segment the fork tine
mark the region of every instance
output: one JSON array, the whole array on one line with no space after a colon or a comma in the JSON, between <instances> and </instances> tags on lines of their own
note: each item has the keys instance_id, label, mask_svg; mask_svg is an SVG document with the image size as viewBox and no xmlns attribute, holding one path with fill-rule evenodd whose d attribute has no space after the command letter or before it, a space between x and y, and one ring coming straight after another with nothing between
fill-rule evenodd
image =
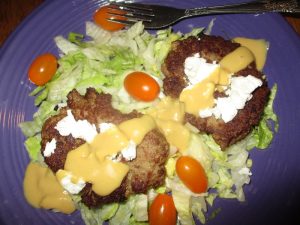
<instances>
[{"instance_id":1,"label":"fork tine","mask_svg":"<svg viewBox=\"0 0 300 225\"><path fill-rule=\"evenodd\" d=\"M130 26L136 23L137 22L139 21L129 20L121 20L113 18L110 19L110 18L106 20L117 23L123 24L127 26Z\"/></svg>"},{"instance_id":2,"label":"fork tine","mask_svg":"<svg viewBox=\"0 0 300 225\"><path fill-rule=\"evenodd\" d=\"M119 2L110 2L110 5L112 5L116 6L120 8L120 7L133 8L141 10L149 11L153 11L152 7L150 6L152 5L143 4L135 3Z\"/></svg>"},{"instance_id":3,"label":"fork tine","mask_svg":"<svg viewBox=\"0 0 300 225\"><path fill-rule=\"evenodd\" d=\"M152 12L151 14L149 13L145 13L140 11L134 10L130 10L118 9L120 11L114 10L108 11L108 14L119 16L125 16L123 17L132 16L144 16L146 19L146 17L150 18L155 16ZM117 8L108 8L111 9L115 9Z\"/></svg>"},{"instance_id":4,"label":"fork tine","mask_svg":"<svg viewBox=\"0 0 300 225\"><path fill-rule=\"evenodd\" d=\"M119 16L124 17L124 20L130 19L128 20L142 21L151 22L151 17L149 17L144 15L136 14L123 14L112 12L108 12L108 15L115 16ZM110 19L114 19L113 17Z\"/></svg>"},{"instance_id":5,"label":"fork tine","mask_svg":"<svg viewBox=\"0 0 300 225\"><path fill-rule=\"evenodd\" d=\"M153 13L149 11L140 10L133 8L125 7L121 7L123 8L118 8L119 10L124 12L126 14L132 14L141 15L153 17L154 15L155 17L154 13ZM110 8L108 9L114 9L112 8L108 7Z\"/></svg>"},{"instance_id":6,"label":"fork tine","mask_svg":"<svg viewBox=\"0 0 300 225\"><path fill-rule=\"evenodd\" d=\"M115 9L119 9L117 10L124 11L126 13L138 14L148 16L155 16L152 9L137 8L137 7L127 4L115 4L113 3L108 6L112 11Z\"/></svg>"}]
</instances>

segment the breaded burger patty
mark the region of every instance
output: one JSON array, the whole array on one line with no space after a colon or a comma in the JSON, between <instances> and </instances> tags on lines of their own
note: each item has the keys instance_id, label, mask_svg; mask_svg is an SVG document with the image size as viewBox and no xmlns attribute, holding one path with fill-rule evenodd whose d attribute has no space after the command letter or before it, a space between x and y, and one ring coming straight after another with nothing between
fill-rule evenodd
<instances>
[{"instance_id":1,"label":"breaded burger patty","mask_svg":"<svg viewBox=\"0 0 300 225\"><path fill-rule=\"evenodd\" d=\"M63 169L67 156L68 152L76 148L85 143L85 141L78 138L76 139L70 135L68 136L61 136L55 128L56 124L67 115L67 110L70 109L76 120L87 120L93 124L99 124L103 122L108 123L113 123L117 125L127 120L142 116L134 111L128 114L124 114L113 108L111 104L111 95L107 94L98 94L94 89L89 88L83 97L75 89L68 94L67 107L62 108L57 115L53 116L46 120L41 132L42 138L42 153L44 152L46 144L54 138L56 139L56 147L55 152L48 157L45 157L45 162L53 172L57 172L59 169ZM148 189L158 187L164 183L165 173L165 168L164 166L169 154L169 145L163 135L156 129L147 133L142 141L137 147L137 157L131 161L127 161L123 160L121 161L129 166L129 171L127 175L123 180L121 185L113 192L106 196L98 196L92 189L92 184L87 184L81 192L82 202L89 207L96 207L106 203L117 202L123 201L130 195L136 193L146 193Z\"/></svg>"},{"instance_id":2,"label":"breaded burger patty","mask_svg":"<svg viewBox=\"0 0 300 225\"><path fill-rule=\"evenodd\" d=\"M252 63L246 68L236 73L235 76L244 76L251 75L263 81L263 85L255 90L252 94L253 95L252 99L248 101L243 109L239 110L234 119L227 123L226 123L221 119L217 119L213 116L207 118L203 118L187 113L185 115L185 121L188 122L199 129L200 131L211 134L215 141L224 149L242 139L250 133L254 126L258 125L268 98L270 91L264 78L262 73L256 69L255 63ZM184 63L186 58L192 56L197 53L211 63L214 61L218 63L225 56L240 46L238 43L234 43L217 36L209 36L203 35L200 40L195 37L190 37L184 40L176 41L172 43L172 47L165 60L162 66L162 70L165 75L163 86L165 95L175 98L179 98L180 94L184 88L188 86L188 79L184 72ZM215 92L215 97L219 96L220 92Z\"/></svg>"}]
</instances>

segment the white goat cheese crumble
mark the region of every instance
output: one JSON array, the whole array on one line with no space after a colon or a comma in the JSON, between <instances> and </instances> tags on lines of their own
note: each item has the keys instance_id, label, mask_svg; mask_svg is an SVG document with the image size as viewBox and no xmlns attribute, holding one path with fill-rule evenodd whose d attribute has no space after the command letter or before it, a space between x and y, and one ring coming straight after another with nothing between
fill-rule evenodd
<instances>
[{"instance_id":1,"label":"white goat cheese crumble","mask_svg":"<svg viewBox=\"0 0 300 225\"><path fill-rule=\"evenodd\" d=\"M109 157L113 162L120 162L123 157L126 161L131 161L135 159L136 157L136 145L134 141L130 140L127 146L121 150L120 151L120 152Z\"/></svg>"},{"instance_id":2,"label":"white goat cheese crumble","mask_svg":"<svg viewBox=\"0 0 300 225\"><path fill-rule=\"evenodd\" d=\"M251 75L245 77L241 76L231 78L230 86L225 93L229 96L217 98L216 104L213 108L209 108L199 111L199 117L204 118L214 115L217 119L221 118L226 123L232 120L236 115L239 109L243 109L247 101L252 98L252 92L258 87L262 86L262 81L259 79Z\"/></svg>"},{"instance_id":3,"label":"white goat cheese crumble","mask_svg":"<svg viewBox=\"0 0 300 225\"><path fill-rule=\"evenodd\" d=\"M100 132L101 133L106 132L108 130L116 126L112 123L101 123L99 124Z\"/></svg>"},{"instance_id":4,"label":"white goat cheese crumble","mask_svg":"<svg viewBox=\"0 0 300 225\"><path fill-rule=\"evenodd\" d=\"M72 180L72 176L73 175L69 174L60 180L60 183L64 189L68 191L71 194L77 194L84 188L86 184L84 180L83 179L79 179L77 183L73 183Z\"/></svg>"},{"instance_id":5,"label":"white goat cheese crumble","mask_svg":"<svg viewBox=\"0 0 300 225\"><path fill-rule=\"evenodd\" d=\"M200 82L211 75L220 65L215 63L208 63L207 64L206 59L200 57L199 53L197 53L193 56L185 58L184 67L184 72L186 76L187 76L190 83L190 86L186 88L188 88Z\"/></svg>"},{"instance_id":6,"label":"white goat cheese crumble","mask_svg":"<svg viewBox=\"0 0 300 225\"><path fill-rule=\"evenodd\" d=\"M43 153L44 157L50 157L52 153L53 154L55 152L56 146L56 139L52 138L52 140L51 141L46 143L45 149Z\"/></svg>"},{"instance_id":7,"label":"white goat cheese crumble","mask_svg":"<svg viewBox=\"0 0 300 225\"><path fill-rule=\"evenodd\" d=\"M122 150L121 149L121 153L123 157L124 158L128 161L130 161L136 158L136 145L134 141L130 140L128 146Z\"/></svg>"},{"instance_id":8,"label":"white goat cheese crumble","mask_svg":"<svg viewBox=\"0 0 300 225\"><path fill-rule=\"evenodd\" d=\"M97 130L95 125L90 123L86 120L80 120L76 121L71 111L72 110L67 110L67 116L60 120L55 127L55 129L59 131L60 135L65 136L67 136L71 134L74 138L81 138L90 143L92 142L94 138L97 134Z\"/></svg>"}]
</instances>

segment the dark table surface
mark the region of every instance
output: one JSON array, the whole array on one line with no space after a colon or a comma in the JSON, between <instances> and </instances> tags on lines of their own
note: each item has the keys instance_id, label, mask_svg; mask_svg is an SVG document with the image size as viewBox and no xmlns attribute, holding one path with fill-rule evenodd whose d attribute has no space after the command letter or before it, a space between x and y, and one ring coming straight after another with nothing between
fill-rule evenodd
<instances>
[{"instance_id":1,"label":"dark table surface","mask_svg":"<svg viewBox=\"0 0 300 225\"><path fill-rule=\"evenodd\" d=\"M45 1L43 0L0 0L0 47L8 37L21 22L24 18L28 15L36 8ZM285 16L285 17L290 24L294 27L295 31L299 33L300 36L300 19L299 15L297 16Z\"/></svg>"}]
</instances>

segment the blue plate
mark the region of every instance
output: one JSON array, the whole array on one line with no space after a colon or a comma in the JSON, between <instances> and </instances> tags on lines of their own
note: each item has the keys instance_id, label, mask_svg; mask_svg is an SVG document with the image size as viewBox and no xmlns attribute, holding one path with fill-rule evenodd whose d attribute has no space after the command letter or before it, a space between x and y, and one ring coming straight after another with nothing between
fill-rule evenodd
<instances>
[{"instance_id":1,"label":"blue plate","mask_svg":"<svg viewBox=\"0 0 300 225\"><path fill-rule=\"evenodd\" d=\"M253 161L253 176L250 184L245 187L246 201L242 203L235 200L218 199L213 207L209 209L207 217L211 218L212 212L220 212L214 219L208 219L207 225L231 224L235 225L250 224L300 224L300 214L297 208L300 197L300 130L299 126L300 106L299 102L300 92L300 38L279 14L245 15L235 14L237 15L224 15L199 17L182 21L173 28L177 31L188 32L193 27L199 27L206 26L212 18L216 18L212 34L230 38L241 36L252 38L264 38L270 42L270 48L264 71L271 87L276 82L278 86L278 93L275 103L275 110L279 117L280 123L279 131L268 149L263 151L253 150L250 154ZM45 2L19 26L6 42L0 51L0 184L0 224L24 224L39 225L84 224L78 212L71 215L65 215L31 207L24 199L22 187L24 172L29 160L23 144L25 139L18 127L19 123L25 120L31 120L33 113L37 110L33 103L34 99L28 95L34 87L27 79L27 71L30 64L36 56L45 52L51 52L57 55L58 51L52 39L57 35L66 35L70 32L83 32L85 27L85 21L91 20L93 13L104 1L98 0L78 0L66 1L54 0ZM187 0L183 1L177 0L169 1L163 0L150 2L181 7L197 7L201 6L236 2L237 1L205 0L207 1Z\"/></svg>"}]
</instances>

